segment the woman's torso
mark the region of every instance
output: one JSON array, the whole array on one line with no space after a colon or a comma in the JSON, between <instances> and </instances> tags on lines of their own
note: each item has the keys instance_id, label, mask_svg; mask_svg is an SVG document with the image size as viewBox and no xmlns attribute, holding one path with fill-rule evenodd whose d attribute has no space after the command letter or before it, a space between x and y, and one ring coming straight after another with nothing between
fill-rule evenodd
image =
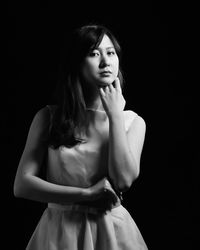
<instances>
[{"instance_id":1,"label":"woman's torso","mask_svg":"<svg viewBox=\"0 0 200 250\"><path fill-rule=\"evenodd\" d=\"M108 171L108 163L109 141L109 121L105 111L97 111L93 114L91 109L89 112L91 116L90 123L87 132L82 135L84 141L70 148L62 146L56 149L49 147L48 150L48 156L47 179L51 182L58 184L71 186L82 187L88 187L95 184L99 180L106 176ZM137 115L134 111L124 111L124 116L125 128L127 132L132 122Z\"/></svg>"}]
</instances>

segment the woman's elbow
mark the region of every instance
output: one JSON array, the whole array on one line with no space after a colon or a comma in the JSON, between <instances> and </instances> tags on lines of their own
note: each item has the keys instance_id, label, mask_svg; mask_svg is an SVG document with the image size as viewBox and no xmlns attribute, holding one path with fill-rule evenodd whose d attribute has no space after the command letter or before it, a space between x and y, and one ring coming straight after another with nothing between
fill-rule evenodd
<instances>
[{"instance_id":1,"label":"woman's elbow","mask_svg":"<svg viewBox=\"0 0 200 250\"><path fill-rule=\"evenodd\" d=\"M26 198L27 193L28 189L26 184L26 180L24 178L26 177L20 178L19 177L15 179L13 189L14 196L17 198Z\"/></svg>"},{"instance_id":2,"label":"woman's elbow","mask_svg":"<svg viewBox=\"0 0 200 250\"><path fill-rule=\"evenodd\" d=\"M22 198L23 196L23 191L24 193L22 185L15 181L13 189L14 196L17 198Z\"/></svg>"},{"instance_id":3,"label":"woman's elbow","mask_svg":"<svg viewBox=\"0 0 200 250\"><path fill-rule=\"evenodd\" d=\"M20 198L21 196L21 192L18 186L16 185L15 186L14 184L13 193L16 198Z\"/></svg>"},{"instance_id":4,"label":"woman's elbow","mask_svg":"<svg viewBox=\"0 0 200 250\"><path fill-rule=\"evenodd\" d=\"M116 183L115 181L115 186L116 190L121 191L119 192L124 192L128 191L131 187L134 181L138 178L139 174L139 172L135 173L134 174L134 175L127 176L126 178L120 178L120 181L119 179Z\"/></svg>"}]
</instances>

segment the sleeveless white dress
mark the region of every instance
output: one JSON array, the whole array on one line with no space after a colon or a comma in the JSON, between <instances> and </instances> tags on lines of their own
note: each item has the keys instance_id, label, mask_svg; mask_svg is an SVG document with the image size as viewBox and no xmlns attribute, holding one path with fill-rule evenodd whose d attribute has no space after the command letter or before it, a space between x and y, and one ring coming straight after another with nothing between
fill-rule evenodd
<instances>
[{"instance_id":1,"label":"sleeveless white dress","mask_svg":"<svg viewBox=\"0 0 200 250\"><path fill-rule=\"evenodd\" d=\"M125 208L120 203L115 207L103 213L99 213L97 209L89 206L74 204L56 204L50 203L45 210L25 250L147 250L147 247L139 230L131 216ZM97 111L100 119L105 119L105 126L98 127L97 123L92 125L90 129L92 137L84 142L71 148L67 148L62 146L55 150L49 147L48 150L47 176L48 181L62 185L80 187L84 188L93 185L99 180L107 175L108 141L108 120L105 112L101 111ZM137 114L132 111L124 111L125 128L127 131Z\"/></svg>"}]
</instances>

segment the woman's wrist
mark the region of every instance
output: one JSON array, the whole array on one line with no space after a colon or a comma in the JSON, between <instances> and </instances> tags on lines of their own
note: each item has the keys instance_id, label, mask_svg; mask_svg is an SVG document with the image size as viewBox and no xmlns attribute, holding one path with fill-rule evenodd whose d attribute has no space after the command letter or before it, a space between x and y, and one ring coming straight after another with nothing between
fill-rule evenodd
<instances>
[{"instance_id":1,"label":"woman's wrist","mask_svg":"<svg viewBox=\"0 0 200 250\"><path fill-rule=\"evenodd\" d=\"M90 188L83 188L82 191L82 197L83 201L87 201L91 200L91 192Z\"/></svg>"},{"instance_id":2,"label":"woman's wrist","mask_svg":"<svg viewBox=\"0 0 200 250\"><path fill-rule=\"evenodd\" d=\"M123 123L124 122L123 111L118 111L120 112L112 112L108 114L108 118L110 123L121 123L122 122Z\"/></svg>"},{"instance_id":3,"label":"woman's wrist","mask_svg":"<svg viewBox=\"0 0 200 250\"><path fill-rule=\"evenodd\" d=\"M123 119L123 110L121 111L112 111L108 112L108 118L112 121L120 120Z\"/></svg>"}]
</instances>

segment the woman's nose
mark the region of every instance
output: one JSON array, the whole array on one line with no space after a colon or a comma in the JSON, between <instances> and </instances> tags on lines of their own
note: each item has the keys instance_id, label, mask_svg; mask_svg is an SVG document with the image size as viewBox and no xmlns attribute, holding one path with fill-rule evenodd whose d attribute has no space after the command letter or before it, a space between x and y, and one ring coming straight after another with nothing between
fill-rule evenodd
<instances>
[{"instance_id":1,"label":"woman's nose","mask_svg":"<svg viewBox=\"0 0 200 250\"><path fill-rule=\"evenodd\" d=\"M100 68L103 68L110 65L110 60L108 56L106 55L102 55L100 63L99 67L100 65Z\"/></svg>"}]
</instances>

